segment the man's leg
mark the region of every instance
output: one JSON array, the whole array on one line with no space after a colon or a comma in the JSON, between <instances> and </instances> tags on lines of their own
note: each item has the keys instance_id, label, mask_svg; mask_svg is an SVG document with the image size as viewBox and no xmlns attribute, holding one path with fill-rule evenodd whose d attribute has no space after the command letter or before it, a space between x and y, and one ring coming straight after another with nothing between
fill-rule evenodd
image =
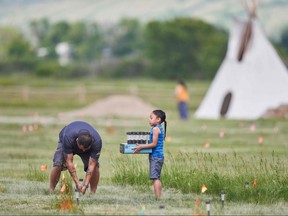
<instances>
[{"instance_id":1,"label":"man's leg","mask_svg":"<svg viewBox=\"0 0 288 216\"><path fill-rule=\"evenodd\" d=\"M96 171L92 172L92 175L90 181L91 193L95 193L96 191L100 176L100 171L98 165L98 163L95 168L95 170Z\"/></svg>"},{"instance_id":2,"label":"man's leg","mask_svg":"<svg viewBox=\"0 0 288 216\"><path fill-rule=\"evenodd\" d=\"M54 154L53 161L53 166L50 175L50 190L51 192L54 191L57 184L60 178L61 172L61 171L66 169L66 165L64 162L64 157L62 149L62 144L59 140L58 143L56 151Z\"/></svg>"},{"instance_id":3,"label":"man's leg","mask_svg":"<svg viewBox=\"0 0 288 216\"><path fill-rule=\"evenodd\" d=\"M62 170L61 166L53 166L53 167L50 174L50 190L51 192L54 191L55 188L60 178L61 172L61 168Z\"/></svg>"},{"instance_id":4,"label":"man's leg","mask_svg":"<svg viewBox=\"0 0 288 216\"><path fill-rule=\"evenodd\" d=\"M160 179L155 179L153 180L154 192L155 196L159 198L161 196L162 190L162 185Z\"/></svg>"}]
</instances>

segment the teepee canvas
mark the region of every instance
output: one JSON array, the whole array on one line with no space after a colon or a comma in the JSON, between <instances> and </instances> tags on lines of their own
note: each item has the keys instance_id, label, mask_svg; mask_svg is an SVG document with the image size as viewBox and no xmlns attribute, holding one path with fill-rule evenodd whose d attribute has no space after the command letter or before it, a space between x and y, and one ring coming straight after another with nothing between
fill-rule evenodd
<instances>
[{"instance_id":1,"label":"teepee canvas","mask_svg":"<svg viewBox=\"0 0 288 216\"><path fill-rule=\"evenodd\" d=\"M252 14L251 12L249 22L243 22L235 19L230 31L227 52L225 58L209 88L203 100L195 113L195 118L210 119L216 119L222 117L229 119L256 119L261 117L268 109L275 108L283 104L288 104L288 71L275 50L270 43L263 32L255 15L255 8Z\"/></svg>"}]
</instances>

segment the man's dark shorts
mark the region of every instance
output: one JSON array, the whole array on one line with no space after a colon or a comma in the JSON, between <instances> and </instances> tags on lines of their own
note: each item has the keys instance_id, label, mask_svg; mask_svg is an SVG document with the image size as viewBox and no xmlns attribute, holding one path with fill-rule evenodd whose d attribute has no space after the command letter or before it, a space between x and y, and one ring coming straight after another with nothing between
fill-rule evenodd
<instances>
[{"instance_id":1,"label":"man's dark shorts","mask_svg":"<svg viewBox=\"0 0 288 216\"><path fill-rule=\"evenodd\" d=\"M55 153L53 159L53 166L60 166L63 168L60 170L64 171L67 170L67 165L66 167L65 159L62 146L62 143L58 142L58 145ZM88 168L90 155L89 153L85 153L87 154L83 154L79 155L84 165L84 171L86 172ZM99 169L99 162L97 159L97 166Z\"/></svg>"},{"instance_id":2,"label":"man's dark shorts","mask_svg":"<svg viewBox=\"0 0 288 216\"><path fill-rule=\"evenodd\" d=\"M150 172L150 179L152 180L156 179L160 179L160 176L162 168L164 162L164 158L161 158L149 156Z\"/></svg>"}]
</instances>

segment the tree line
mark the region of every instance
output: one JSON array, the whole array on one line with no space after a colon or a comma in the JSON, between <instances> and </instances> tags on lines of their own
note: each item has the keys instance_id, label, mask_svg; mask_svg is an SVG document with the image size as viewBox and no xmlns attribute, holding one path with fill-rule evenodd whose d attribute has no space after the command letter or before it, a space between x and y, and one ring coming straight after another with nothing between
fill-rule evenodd
<instances>
[{"instance_id":1,"label":"tree line","mask_svg":"<svg viewBox=\"0 0 288 216\"><path fill-rule=\"evenodd\" d=\"M41 76L51 76L67 78L76 78L86 76L95 76L116 78L133 77L152 77L158 79L188 79L209 80L213 78L225 56L228 39L228 34L225 30L194 18L177 18L172 20L162 21L151 21L144 24L135 19L122 19L117 24L103 25L93 22L76 22L72 23L64 21L51 23L46 19L32 21L29 25L29 34L24 34L18 29L10 27L0 27L0 39L5 42L0 44L0 74L25 73ZM282 33L280 42L276 45L284 58L288 59L288 29Z\"/></svg>"}]
</instances>

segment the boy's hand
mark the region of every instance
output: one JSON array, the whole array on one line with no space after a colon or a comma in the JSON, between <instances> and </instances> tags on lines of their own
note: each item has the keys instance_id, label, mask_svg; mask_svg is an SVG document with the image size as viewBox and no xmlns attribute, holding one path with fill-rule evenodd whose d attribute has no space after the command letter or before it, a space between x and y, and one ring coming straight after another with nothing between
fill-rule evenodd
<instances>
[{"instance_id":1,"label":"boy's hand","mask_svg":"<svg viewBox=\"0 0 288 216\"><path fill-rule=\"evenodd\" d=\"M142 148L142 146L138 144L136 144L136 147L134 149L134 154L137 154Z\"/></svg>"}]
</instances>

